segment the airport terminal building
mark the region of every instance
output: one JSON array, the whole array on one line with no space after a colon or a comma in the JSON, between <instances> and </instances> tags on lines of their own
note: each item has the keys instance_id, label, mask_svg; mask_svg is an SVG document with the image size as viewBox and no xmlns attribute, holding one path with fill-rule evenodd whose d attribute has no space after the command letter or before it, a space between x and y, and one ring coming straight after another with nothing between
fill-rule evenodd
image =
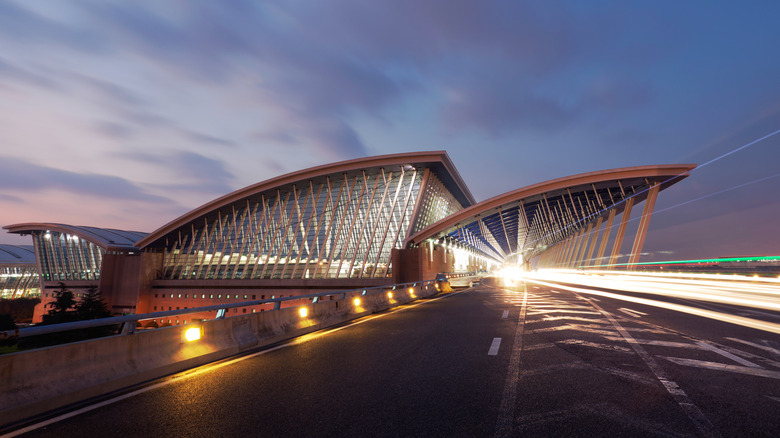
<instances>
[{"instance_id":1,"label":"airport terminal building","mask_svg":"<svg viewBox=\"0 0 780 438\"><path fill-rule=\"evenodd\" d=\"M631 207L645 200L645 206L630 257L638 258L657 193L687 176L693 165L644 166L587 173L536 184L477 203L444 150L386 155L350 160L289 173L230 193L195 209L149 233L50 223L27 223L4 226L8 232L31 236L42 302L35 314L38 319L61 283L78 294L87 287L97 286L115 313L143 313L301 294L430 279L440 272L487 272L506 263L531 264L538 267L575 267L618 258ZM616 235L610 237L614 219L623 213ZM243 313L267 310L260 306L239 309ZM607 240L613 243L613 251L605 257Z\"/></svg>"}]
</instances>

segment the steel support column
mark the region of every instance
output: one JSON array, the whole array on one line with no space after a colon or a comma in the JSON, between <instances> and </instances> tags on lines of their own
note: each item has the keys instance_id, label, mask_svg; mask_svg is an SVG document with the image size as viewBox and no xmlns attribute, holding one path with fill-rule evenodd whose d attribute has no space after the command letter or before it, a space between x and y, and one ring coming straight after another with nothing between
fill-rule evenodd
<instances>
[{"instance_id":1,"label":"steel support column","mask_svg":"<svg viewBox=\"0 0 780 438\"><path fill-rule=\"evenodd\" d=\"M659 185L657 184L650 188L645 204L639 226L635 238L629 261L629 269L633 269L634 264L638 262L652 215L659 190Z\"/></svg>"},{"instance_id":2,"label":"steel support column","mask_svg":"<svg viewBox=\"0 0 780 438\"><path fill-rule=\"evenodd\" d=\"M603 221L603 217L599 217L594 227L594 234L592 238L584 260L586 265L592 265L592 259L593 253L595 249L596 243L598 238L601 233L601 226Z\"/></svg>"},{"instance_id":3,"label":"steel support column","mask_svg":"<svg viewBox=\"0 0 780 438\"><path fill-rule=\"evenodd\" d=\"M610 210L607 221L602 238L600 242L599 250L596 258L599 264L603 264L602 260L603 260L604 255L609 236L611 233L611 229L613 225L614 219L616 215L616 210L614 208Z\"/></svg>"},{"instance_id":4,"label":"steel support column","mask_svg":"<svg viewBox=\"0 0 780 438\"><path fill-rule=\"evenodd\" d=\"M619 255L625 233L635 198L628 198L626 201L625 208L623 212L617 234L616 235L611 256L609 261L609 265L614 265L616 262Z\"/></svg>"}]
</instances>

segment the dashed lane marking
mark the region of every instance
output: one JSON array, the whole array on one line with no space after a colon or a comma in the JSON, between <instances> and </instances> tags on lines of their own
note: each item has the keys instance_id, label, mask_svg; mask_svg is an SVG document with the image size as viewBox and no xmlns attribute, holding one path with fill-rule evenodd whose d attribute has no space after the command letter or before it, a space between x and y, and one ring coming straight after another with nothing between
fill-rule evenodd
<instances>
[{"instance_id":1,"label":"dashed lane marking","mask_svg":"<svg viewBox=\"0 0 780 438\"><path fill-rule=\"evenodd\" d=\"M675 357L659 356L676 364L680 365L713 370L724 371L755 376L771 378L780 380L780 371L767 370L727 364L722 363Z\"/></svg>"},{"instance_id":2,"label":"dashed lane marking","mask_svg":"<svg viewBox=\"0 0 780 438\"><path fill-rule=\"evenodd\" d=\"M500 347L501 342L501 338L494 338L489 349L488 354L489 355L493 355L493 356L497 355Z\"/></svg>"},{"instance_id":3,"label":"dashed lane marking","mask_svg":"<svg viewBox=\"0 0 780 438\"><path fill-rule=\"evenodd\" d=\"M722 350L708 343L702 342L697 342L697 344L706 349L714 352L732 360L743 365L747 367L754 368L763 369L762 367L749 361L724 350Z\"/></svg>"},{"instance_id":4,"label":"dashed lane marking","mask_svg":"<svg viewBox=\"0 0 780 438\"><path fill-rule=\"evenodd\" d=\"M521 356L523 349L523 337L527 307L526 301L528 297L528 291L523 292L523 304L520 310L517 327L511 350L511 354L502 398L498 413L494 437L499 438L514 436L513 426L514 424L514 414L517 397L517 388L520 378Z\"/></svg>"},{"instance_id":5,"label":"dashed lane marking","mask_svg":"<svg viewBox=\"0 0 780 438\"><path fill-rule=\"evenodd\" d=\"M508 310L504 310L502 315L502 319L506 319L508 317L509 313L509 311Z\"/></svg>"}]
</instances>

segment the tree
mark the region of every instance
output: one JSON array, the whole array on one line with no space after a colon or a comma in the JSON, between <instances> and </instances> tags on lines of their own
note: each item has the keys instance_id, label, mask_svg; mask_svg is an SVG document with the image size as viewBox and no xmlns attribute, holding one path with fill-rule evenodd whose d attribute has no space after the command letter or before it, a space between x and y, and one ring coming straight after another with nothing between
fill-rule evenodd
<instances>
[{"instance_id":1,"label":"tree","mask_svg":"<svg viewBox=\"0 0 780 438\"><path fill-rule=\"evenodd\" d=\"M77 317L76 313L73 309L76 303L73 292L67 289L64 283L60 282L58 291L54 292L55 300L46 305L51 308L42 318L42 325L57 324L67 322L76 321Z\"/></svg>"},{"instance_id":2,"label":"tree","mask_svg":"<svg viewBox=\"0 0 780 438\"><path fill-rule=\"evenodd\" d=\"M76 305L75 312L78 320L85 320L103 318L113 316L107 305L102 299L99 291L96 286L89 286L83 296L81 301Z\"/></svg>"}]
</instances>

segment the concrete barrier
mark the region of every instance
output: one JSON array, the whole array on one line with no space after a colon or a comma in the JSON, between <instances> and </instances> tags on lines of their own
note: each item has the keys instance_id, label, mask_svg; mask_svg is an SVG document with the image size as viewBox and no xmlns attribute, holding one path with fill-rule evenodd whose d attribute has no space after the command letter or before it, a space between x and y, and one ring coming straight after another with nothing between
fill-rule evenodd
<instances>
[{"instance_id":1,"label":"concrete barrier","mask_svg":"<svg viewBox=\"0 0 780 438\"><path fill-rule=\"evenodd\" d=\"M424 288L388 290L363 296L360 292L348 293L344 299L322 301L305 305L190 324L136 332L130 335L120 335L20 352L0 356L0 425L6 425L84 400L232 356L245 351L256 349L380 311L436 294L436 290L432 284ZM189 342L184 337L185 328L201 327L201 340ZM308 315L303 318L299 313L301 307L306 307ZM355 297L360 299L359 306L354 303Z\"/></svg>"}]
</instances>

